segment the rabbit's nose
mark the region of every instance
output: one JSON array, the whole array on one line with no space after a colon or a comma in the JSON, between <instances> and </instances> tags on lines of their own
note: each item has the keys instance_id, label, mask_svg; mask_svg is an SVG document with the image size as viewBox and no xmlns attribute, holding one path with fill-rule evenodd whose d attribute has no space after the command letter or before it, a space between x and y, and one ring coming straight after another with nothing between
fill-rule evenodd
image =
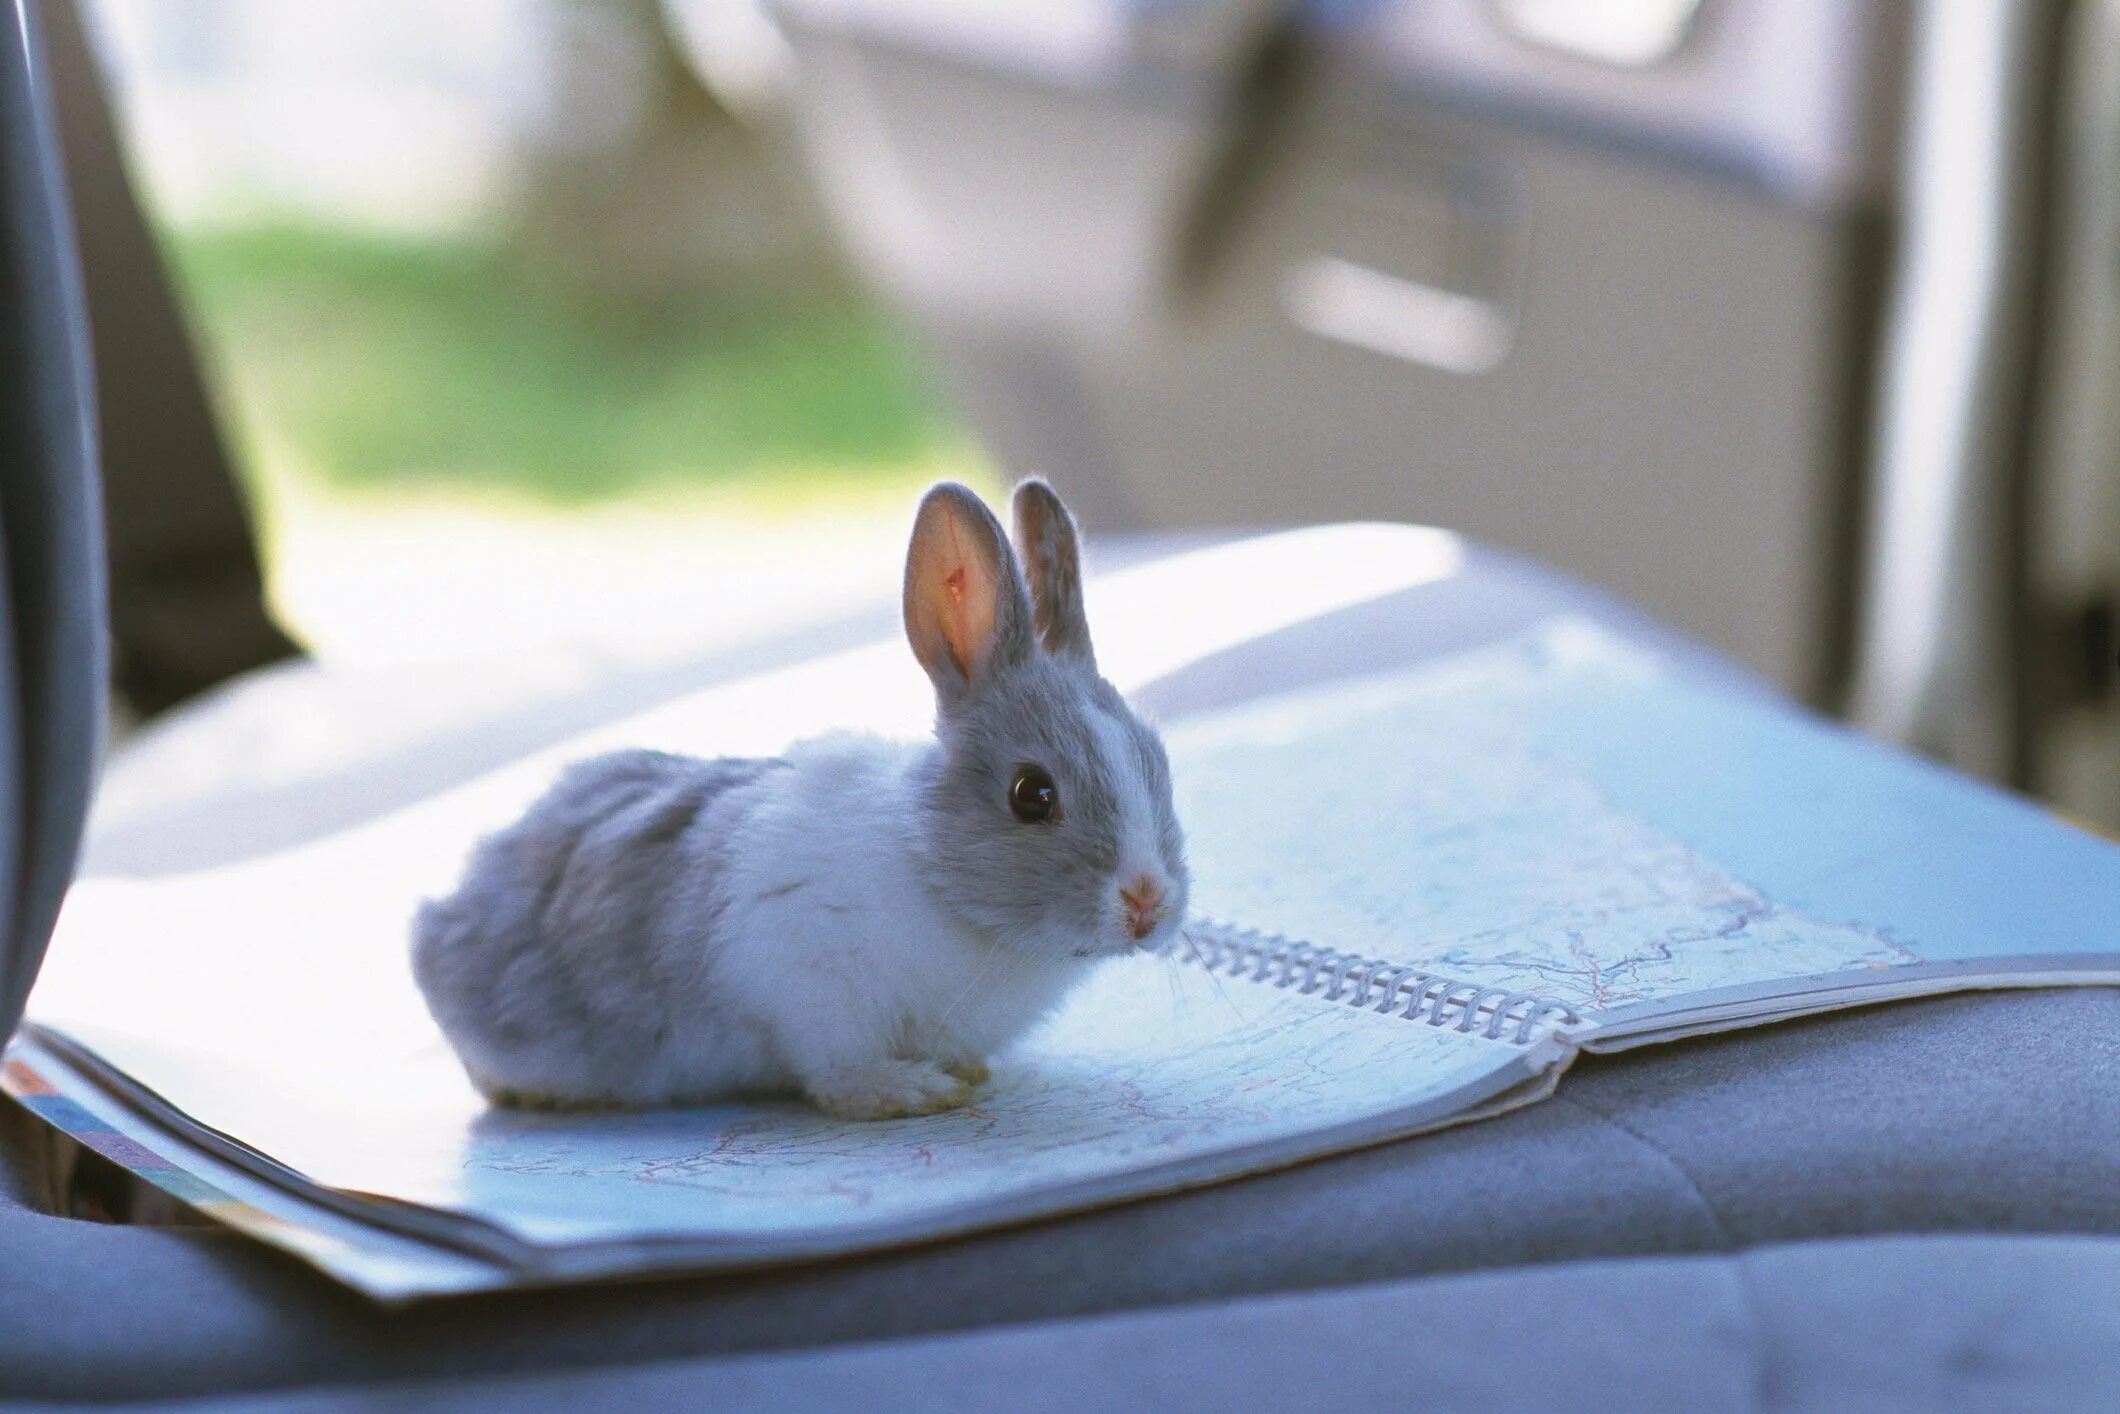
<instances>
[{"instance_id":1,"label":"rabbit's nose","mask_svg":"<svg viewBox=\"0 0 2120 1414\"><path fill-rule=\"evenodd\" d=\"M1164 917L1163 887L1157 880L1145 874L1119 888L1119 896L1125 911L1128 927L1132 937L1138 940L1147 936Z\"/></svg>"}]
</instances>

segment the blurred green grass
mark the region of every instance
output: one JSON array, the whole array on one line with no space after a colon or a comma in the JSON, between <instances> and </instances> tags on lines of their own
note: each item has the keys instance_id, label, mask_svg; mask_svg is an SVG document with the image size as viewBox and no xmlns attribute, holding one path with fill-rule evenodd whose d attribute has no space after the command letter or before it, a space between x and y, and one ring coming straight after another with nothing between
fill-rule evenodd
<instances>
[{"instance_id":1,"label":"blurred green grass","mask_svg":"<svg viewBox=\"0 0 2120 1414\"><path fill-rule=\"evenodd\" d=\"M467 240L410 241L309 227L279 226L181 234L171 243L181 282L212 349L246 443L289 448L324 483L343 492L430 489L503 492L563 506L669 490L766 489L777 479L860 483L903 480L912 468L963 452L963 441L931 392L914 347L881 313L851 295L693 294L652 303L600 297L548 281L506 247Z\"/></svg>"}]
</instances>

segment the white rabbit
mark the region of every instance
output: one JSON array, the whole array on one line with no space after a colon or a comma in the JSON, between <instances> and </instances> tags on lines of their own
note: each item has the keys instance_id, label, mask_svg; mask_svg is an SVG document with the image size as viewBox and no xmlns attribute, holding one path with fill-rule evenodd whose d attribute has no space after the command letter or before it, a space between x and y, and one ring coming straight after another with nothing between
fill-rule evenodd
<instances>
[{"instance_id":1,"label":"white rabbit","mask_svg":"<svg viewBox=\"0 0 2120 1414\"><path fill-rule=\"evenodd\" d=\"M908 745L852 735L807 741L780 757L697 759L646 751L621 752L575 764L521 820L480 842L454 895L424 904L414 925L413 969L430 1008L476 1085L493 1103L642 1106L689 1102L738 1093L798 1090L832 1115L865 1119L927 1113L966 1103L990 1056L1037 1022L1098 959L1163 943L1182 920L1189 881L1162 743L1096 670L1084 611L1075 527L1053 491L1032 479L1014 493L1016 531L1029 581L992 513L965 487L939 484L923 498L912 534L903 586L906 636L936 689L936 738Z\"/></svg>"}]
</instances>

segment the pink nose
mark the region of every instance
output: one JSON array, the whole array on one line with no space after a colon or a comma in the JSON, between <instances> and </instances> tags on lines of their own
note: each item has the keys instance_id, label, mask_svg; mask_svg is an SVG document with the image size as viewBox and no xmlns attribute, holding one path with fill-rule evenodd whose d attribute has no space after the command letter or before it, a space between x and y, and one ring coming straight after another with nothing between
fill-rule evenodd
<instances>
[{"instance_id":1,"label":"pink nose","mask_svg":"<svg viewBox=\"0 0 2120 1414\"><path fill-rule=\"evenodd\" d=\"M1164 915L1162 886L1147 875L1141 875L1130 884L1120 887L1119 896L1125 910L1128 927L1132 937L1138 940L1148 935Z\"/></svg>"}]
</instances>

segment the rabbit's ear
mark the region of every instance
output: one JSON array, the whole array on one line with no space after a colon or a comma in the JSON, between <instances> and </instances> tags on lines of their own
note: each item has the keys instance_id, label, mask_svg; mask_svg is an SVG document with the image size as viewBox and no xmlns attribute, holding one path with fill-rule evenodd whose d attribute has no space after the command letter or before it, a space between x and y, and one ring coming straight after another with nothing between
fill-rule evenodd
<instances>
[{"instance_id":1,"label":"rabbit's ear","mask_svg":"<svg viewBox=\"0 0 2120 1414\"><path fill-rule=\"evenodd\" d=\"M946 706L999 671L1023 663L1031 653L1031 609L1021 574L999 522L973 492L953 482L932 487L921 503L909 544L904 587L904 616L908 641Z\"/></svg>"},{"instance_id":2,"label":"rabbit's ear","mask_svg":"<svg viewBox=\"0 0 2120 1414\"><path fill-rule=\"evenodd\" d=\"M1071 516L1051 487L1040 478L1030 478L1017 485L1013 501L1016 544L1021 554L1030 591L1038 640L1049 653L1095 665L1084 603L1077 534Z\"/></svg>"}]
</instances>

